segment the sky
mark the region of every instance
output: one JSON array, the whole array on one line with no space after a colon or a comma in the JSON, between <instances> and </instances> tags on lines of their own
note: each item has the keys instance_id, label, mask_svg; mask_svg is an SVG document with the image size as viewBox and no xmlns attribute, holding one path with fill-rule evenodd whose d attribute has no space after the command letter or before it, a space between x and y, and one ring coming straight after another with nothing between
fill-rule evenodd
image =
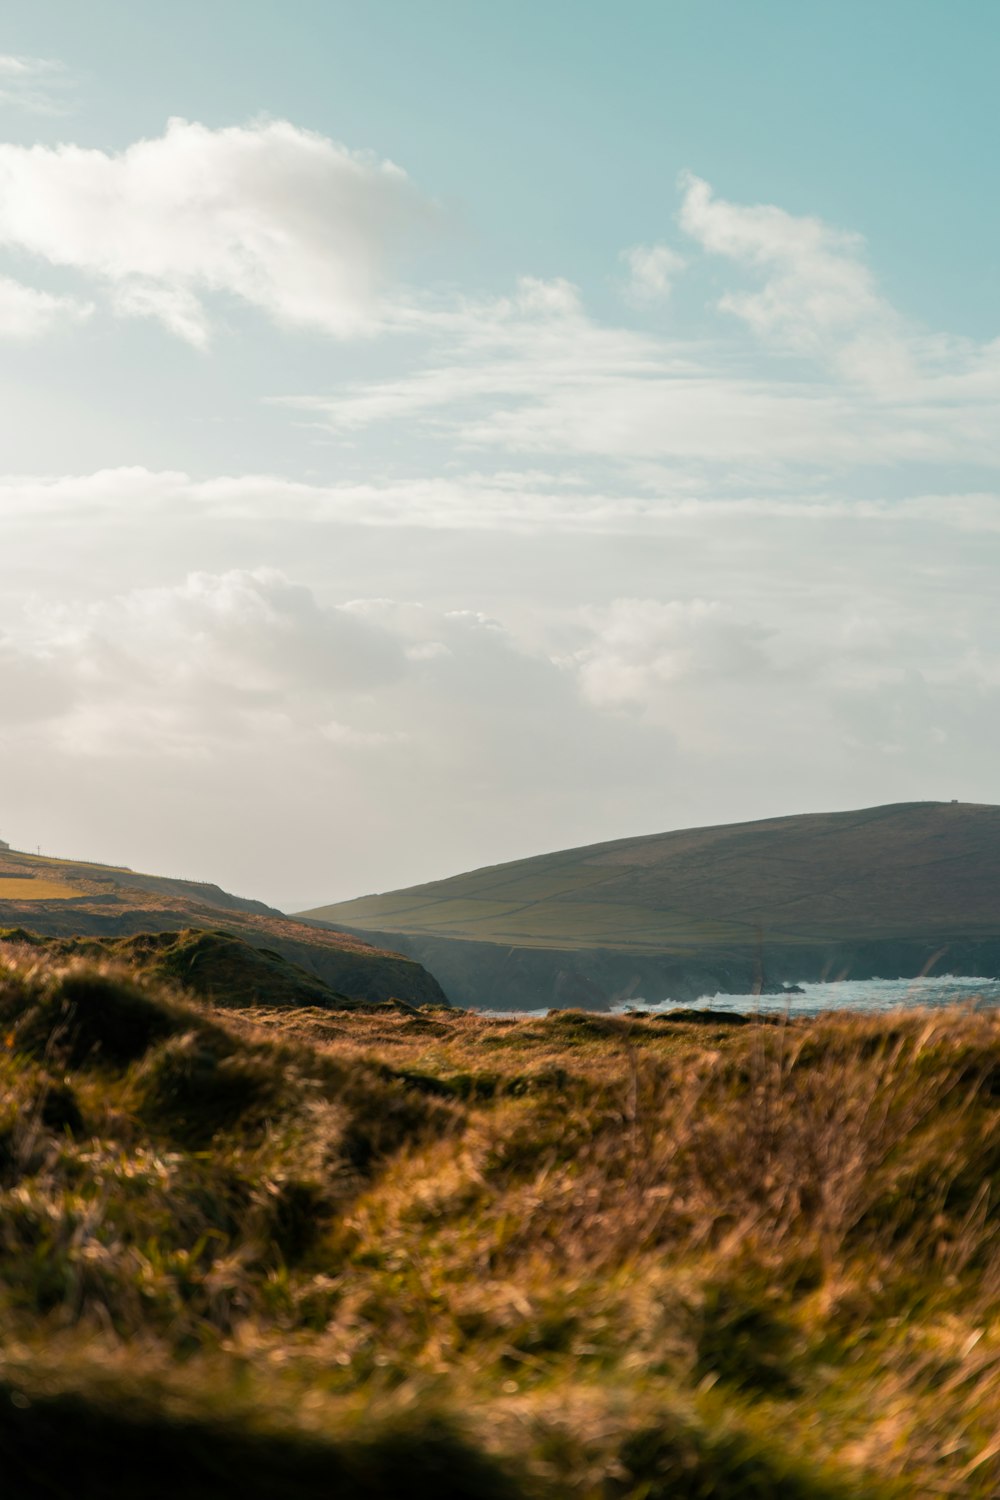
<instances>
[{"instance_id":1,"label":"sky","mask_svg":"<svg viewBox=\"0 0 1000 1500\"><path fill-rule=\"evenodd\" d=\"M671 828L908 800L999 801L1000 633L994 583L1000 558L1000 195L997 191L1000 8L986 0L754 0L506 0L295 0L136 5L133 0L5 0L0 6L0 835L16 846L205 880L295 910L543 851Z\"/></svg>"}]
</instances>

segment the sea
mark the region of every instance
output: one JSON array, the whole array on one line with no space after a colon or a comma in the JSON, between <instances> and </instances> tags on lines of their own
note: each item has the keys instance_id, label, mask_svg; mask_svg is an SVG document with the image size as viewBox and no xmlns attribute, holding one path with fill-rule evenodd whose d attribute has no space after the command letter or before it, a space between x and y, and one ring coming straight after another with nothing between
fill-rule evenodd
<instances>
[{"instance_id":1,"label":"sea","mask_svg":"<svg viewBox=\"0 0 1000 1500\"><path fill-rule=\"evenodd\" d=\"M825 1011L845 1009L868 1012L877 1012L912 1006L939 1008L959 1004L978 1008L1000 1006L1000 979L983 977L946 975L905 979L843 980L800 984L801 993L785 993L765 996L718 994L702 997L697 1007L747 1013L755 1010L800 1015L815 1015ZM676 1005L669 1001L645 1005L633 999L628 1006L614 1007L617 1014L631 1008L644 1008L654 1012L676 1009Z\"/></svg>"},{"instance_id":2,"label":"sea","mask_svg":"<svg viewBox=\"0 0 1000 1500\"><path fill-rule=\"evenodd\" d=\"M847 1010L879 1012L907 1006L939 1008L962 1004L975 1008L1000 1007L1000 978L944 975L906 979L843 980L800 984L801 993L785 993L761 996L718 993L704 996L692 1005L669 1001L649 1002L638 997L611 1008L613 1014L625 1014L636 1009L656 1013L667 1013L682 1008L752 1013L756 1011L802 1016L816 1015L825 1011ZM480 1013L493 1016L544 1016L549 1012L544 1008L524 1011L487 1010Z\"/></svg>"}]
</instances>

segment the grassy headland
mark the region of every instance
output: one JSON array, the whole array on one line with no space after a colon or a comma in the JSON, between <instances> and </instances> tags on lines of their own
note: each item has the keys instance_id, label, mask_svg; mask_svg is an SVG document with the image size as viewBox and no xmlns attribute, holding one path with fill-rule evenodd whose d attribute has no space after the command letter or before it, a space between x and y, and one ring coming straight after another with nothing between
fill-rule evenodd
<instances>
[{"instance_id":1,"label":"grassy headland","mask_svg":"<svg viewBox=\"0 0 1000 1500\"><path fill-rule=\"evenodd\" d=\"M496 1007L576 1003L605 1009L614 998L685 999L720 990L738 994L766 981L912 975L929 967L973 974L1000 972L1000 808L953 803L918 803L686 830L567 850L466 873L425 885L313 909L302 916L378 937L428 964L455 1003Z\"/></svg>"},{"instance_id":2,"label":"grassy headland","mask_svg":"<svg viewBox=\"0 0 1000 1500\"><path fill-rule=\"evenodd\" d=\"M87 947L149 968L220 997L231 981L225 970L236 967L241 991L265 981L269 991L299 989L298 1003L342 1003L344 998L362 1003L395 995L417 1004L446 1004L438 982L415 960L352 935L309 927L262 903L230 894L212 884L146 875L122 868L0 850L0 929L23 930L64 939L64 948ZM224 951L226 934L242 952L228 965ZM246 948L259 952L254 979ZM214 930L214 944L204 942L204 929ZM308 1001L305 990L310 979L315 990ZM159 952L154 955L150 946L158 940Z\"/></svg>"},{"instance_id":3,"label":"grassy headland","mask_svg":"<svg viewBox=\"0 0 1000 1500\"><path fill-rule=\"evenodd\" d=\"M14 1496L289 1496L582 1497L597 1500L994 1496L1000 1488L1000 1198L1000 1024L992 1013L944 1012L767 1024L701 1016L610 1018L563 1012L532 1023L437 1011L207 1008L162 982L91 960L6 948L0 964L0 1466Z\"/></svg>"}]
</instances>

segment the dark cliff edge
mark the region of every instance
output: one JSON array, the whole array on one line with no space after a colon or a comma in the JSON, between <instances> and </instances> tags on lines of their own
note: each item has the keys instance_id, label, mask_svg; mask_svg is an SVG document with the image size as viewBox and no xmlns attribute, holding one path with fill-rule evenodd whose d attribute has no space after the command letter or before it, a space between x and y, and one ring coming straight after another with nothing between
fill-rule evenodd
<instances>
[{"instance_id":1,"label":"dark cliff edge","mask_svg":"<svg viewBox=\"0 0 1000 1500\"><path fill-rule=\"evenodd\" d=\"M916 939L886 939L854 943L833 942L769 949L765 939L761 949L703 951L695 957L626 952L620 949L552 950L389 932L366 932L356 934L405 954L431 970L453 1006L502 1011L543 1008L577 1008L599 1011L628 1002L687 1004L712 995L779 991L784 984L850 980L914 978L925 974L1000 977L1000 938L945 936Z\"/></svg>"},{"instance_id":2,"label":"dark cliff edge","mask_svg":"<svg viewBox=\"0 0 1000 1500\"><path fill-rule=\"evenodd\" d=\"M0 924L42 937L108 940L144 936L161 937L191 931L230 935L256 950L273 953L317 980L325 988L355 1002L382 1002L396 997L416 1006L448 1006L448 1001L441 985L419 960L398 950L386 952L374 937L311 931L306 924L279 917L263 917L255 913L227 913L225 909L154 907L101 909L84 900L46 903L0 903Z\"/></svg>"}]
</instances>

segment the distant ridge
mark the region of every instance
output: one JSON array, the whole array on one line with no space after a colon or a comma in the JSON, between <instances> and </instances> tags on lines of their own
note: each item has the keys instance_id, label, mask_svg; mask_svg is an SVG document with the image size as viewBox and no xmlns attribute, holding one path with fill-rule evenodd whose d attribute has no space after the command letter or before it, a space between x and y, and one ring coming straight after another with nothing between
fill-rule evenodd
<instances>
[{"instance_id":1,"label":"distant ridge","mask_svg":"<svg viewBox=\"0 0 1000 1500\"><path fill-rule=\"evenodd\" d=\"M966 967L973 960L994 972L1000 959L1000 806L920 801L845 812L791 816L627 838L488 867L424 885L313 909L300 915L389 941L431 965L453 1000L487 1003L557 1002L561 991L602 1004L631 990L654 1000L675 989L683 999L704 983L732 992L771 981L813 978L834 972L891 977L917 972L930 960ZM511 951L504 977L486 946Z\"/></svg>"},{"instance_id":2,"label":"distant ridge","mask_svg":"<svg viewBox=\"0 0 1000 1500\"><path fill-rule=\"evenodd\" d=\"M416 1005L445 1003L441 988L419 962L354 935L318 930L260 902L233 895L212 884L143 874L121 867L35 855L0 847L0 928L59 938L125 939L141 934L208 933L214 937L213 960L228 949L218 941L221 933L238 939L264 957L241 956L239 981L228 984L229 1001L240 985L255 1004L263 986L275 993L290 986L306 994L309 975L317 982L312 1003L378 1002L395 997ZM205 967L205 950L190 940L182 947L188 963ZM296 966L305 972L291 985L290 970ZM174 957L181 949L167 944Z\"/></svg>"}]
</instances>

